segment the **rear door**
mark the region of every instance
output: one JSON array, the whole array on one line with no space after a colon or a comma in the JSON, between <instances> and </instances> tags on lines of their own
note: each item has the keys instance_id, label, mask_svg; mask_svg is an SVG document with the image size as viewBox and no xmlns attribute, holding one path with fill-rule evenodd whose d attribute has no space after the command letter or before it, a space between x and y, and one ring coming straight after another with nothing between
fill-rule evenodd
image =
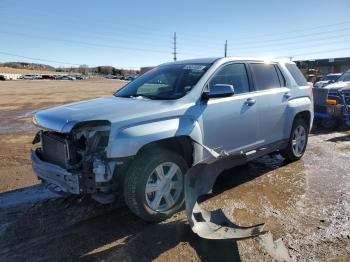
<instances>
[{"instance_id":1,"label":"rear door","mask_svg":"<svg viewBox=\"0 0 350 262\"><path fill-rule=\"evenodd\" d=\"M259 142L257 141L258 127L258 112L257 108L250 84L245 63L232 63L221 66L209 81L209 88L217 84L226 84L233 85L235 92L234 96L222 98L212 98L208 100L202 113L203 121L203 126L204 144L212 148L218 148L223 149L228 152L246 151L256 147Z\"/></svg>"},{"instance_id":2,"label":"rear door","mask_svg":"<svg viewBox=\"0 0 350 262\"><path fill-rule=\"evenodd\" d=\"M277 64L260 62L250 62L249 66L254 82L255 92L257 96L257 100L259 116L259 129L260 131L258 135L259 140L264 141L264 145L280 141L284 138L285 113L287 108L288 101L291 96L290 89L286 87L286 81Z\"/></svg>"}]
</instances>

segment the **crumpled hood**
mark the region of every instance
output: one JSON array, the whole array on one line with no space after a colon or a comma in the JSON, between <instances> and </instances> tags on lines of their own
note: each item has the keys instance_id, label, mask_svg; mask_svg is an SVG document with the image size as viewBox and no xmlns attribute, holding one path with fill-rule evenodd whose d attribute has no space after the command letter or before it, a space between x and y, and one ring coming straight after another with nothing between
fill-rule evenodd
<instances>
[{"instance_id":1,"label":"crumpled hood","mask_svg":"<svg viewBox=\"0 0 350 262\"><path fill-rule=\"evenodd\" d=\"M67 133L73 128L76 123L95 120L106 120L112 123L118 121L139 117L147 114L150 115L153 113L160 112L170 107L173 101L166 101L131 98L123 98L112 96L108 96L90 100L86 100L74 103L59 106L43 110L36 113L33 120L35 124L45 129L53 130L58 132Z\"/></svg>"},{"instance_id":2,"label":"crumpled hood","mask_svg":"<svg viewBox=\"0 0 350 262\"><path fill-rule=\"evenodd\" d=\"M327 89L335 89L339 90L350 89L350 82L346 81L348 82L338 81L340 82L337 82L330 84L325 87Z\"/></svg>"}]
</instances>

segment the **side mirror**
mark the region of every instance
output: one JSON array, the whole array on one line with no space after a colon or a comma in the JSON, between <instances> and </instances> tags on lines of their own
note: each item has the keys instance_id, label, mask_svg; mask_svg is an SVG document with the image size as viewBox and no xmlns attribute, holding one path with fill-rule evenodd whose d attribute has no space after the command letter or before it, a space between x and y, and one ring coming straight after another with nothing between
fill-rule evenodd
<instances>
[{"instance_id":1,"label":"side mirror","mask_svg":"<svg viewBox=\"0 0 350 262\"><path fill-rule=\"evenodd\" d=\"M215 84L215 85L211 87L209 91L207 91L203 92L203 98L207 99L212 98L218 98L225 97L229 97L234 95L234 89L233 85L223 84Z\"/></svg>"}]
</instances>

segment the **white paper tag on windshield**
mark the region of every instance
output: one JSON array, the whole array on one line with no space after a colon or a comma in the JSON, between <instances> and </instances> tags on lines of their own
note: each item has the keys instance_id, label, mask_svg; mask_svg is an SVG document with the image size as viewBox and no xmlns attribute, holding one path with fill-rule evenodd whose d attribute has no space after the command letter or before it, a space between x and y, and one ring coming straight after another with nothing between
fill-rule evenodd
<instances>
[{"instance_id":1,"label":"white paper tag on windshield","mask_svg":"<svg viewBox=\"0 0 350 262\"><path fill-rule=\"evenodd\" d=\"M194 70L201 71L207 66L202 65L190 64L191 65L186 65L182 68L185 70Z\"/></svg>"}]
</instances>

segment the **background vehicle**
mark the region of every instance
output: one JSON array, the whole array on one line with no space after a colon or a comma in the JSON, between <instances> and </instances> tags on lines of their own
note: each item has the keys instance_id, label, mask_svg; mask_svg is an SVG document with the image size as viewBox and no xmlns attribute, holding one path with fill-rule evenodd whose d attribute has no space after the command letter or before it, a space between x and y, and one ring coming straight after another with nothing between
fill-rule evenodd
<instances>
[{"instance_id":1,"label":"background vehicle","mask_svg":"<svg viewBox=\"0 0 350 262\"><path fill-rule=\"evenodd\" d=\"M328 74L319 81L314 84L314 87L319 88L325 87L327 85L336 81L342 74L340 73L334 73L332 74Z\"/></svg>"},{"instance_id":2,"label":"background vehicle","mask_svg":"<svg viewBox=\"0 0 350 262\"><path fill-rule=\"evenodd\" d=\"M161 65L149 71L128 84L112 96L75 103L44 110L35 114L34 123L42 129L32 143L42 142L31 154L33 170L41 180L53 184L61 190L74 194L91 194L93 198L101 202L111 202L116 192L123 192L126 203L135 214L148 221L157 221L165 219L181 209L183 202L183 182L187 169L199 161L209 159L211 156L200 144L232 154L242 152L249 154L249 160L279 150L288 161L299 160L304 154L313 118L312 92L305 79L294 63L273 61L267 62L259 59L235 58L228 57L182 61Z\"/></svg>"},{"instance_id":3,"label":"background vehicle","mask_svg":"<svg viewBox=\"0 0 350 262\"><path fill-rule=\"evenodd\" d=\"M33 75L23 75L23 79L27 80L31 80L35 79L35 76Z\"/></svg>"},{"instance_id":4,"label":"background vehicle","mask_svg":"<svg viewBox=\"0 0 350 262\"><path fill-rule=\"evenodd\" d=\"M328 85L324 88L314 88L313 92L315 93L314 107L316 120L321 123L322 126L328 129L333 129L338 127L342 125L349 125L350 88L350 69L343 74L333 83Z\"/></svg>"}]
</instances>

